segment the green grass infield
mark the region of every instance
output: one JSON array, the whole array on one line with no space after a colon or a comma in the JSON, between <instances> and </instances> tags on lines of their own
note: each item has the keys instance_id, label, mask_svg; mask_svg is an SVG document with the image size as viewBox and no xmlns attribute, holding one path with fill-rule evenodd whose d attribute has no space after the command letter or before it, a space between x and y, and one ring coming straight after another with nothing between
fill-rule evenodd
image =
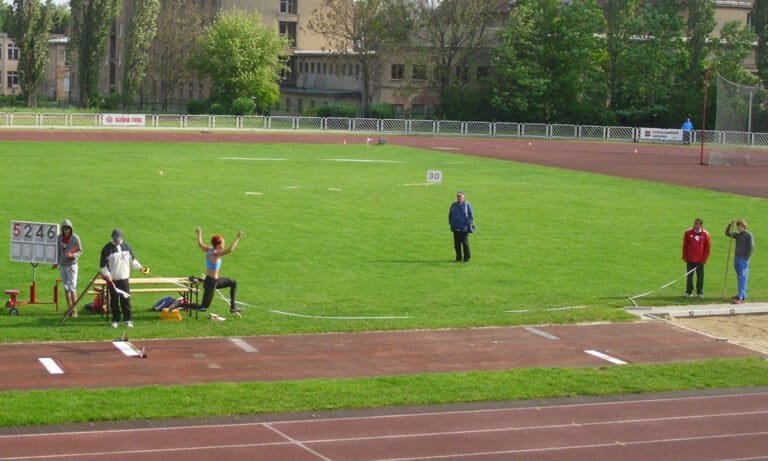
<instances>
[{"instance_id":1,"label":"green grass infield","mask_svg":"<svg viewBox=\"0 0 768 461\"><path fill-rule=\"evenodd\" d=\"M394 330L633 320L624 310L628 296L654 290L637 301L642 305L713 302L732 295L736 286L723 229L732 218L746 217L757 242L750 278L750 300L768 300L768 252L759 251L768 218L768 203L761 199L722 193L392 145L208 144L179 143L1 142L0 167L4 173L0 206L7 223L0 226L0 239L9 249L11 220L56 223L69 218L83 242L84 253L80 260L80 289L97 271L100 250L117 226L141 262L151 267L153 276L180 277L203 274L205 261L196 244L195 228L202 227L206 239L218 232L229 242L240 229L246 233L236 251L224 258L221 275L237 279L243 318L217 322L185 316L183 321L164 321L149 307L163 295L135 294L132 298L135 327L131 339ZM114 339L115 333L100 316L86 313L62 325L63 305L57 312L52 304L22 305L19 316L0 315L0 342L22 342ZM684 265L681 259L682 234L698 216L713 235L704 300L682 301ZM8 254L0 259L2 289L18 288L24 301L34 273L38 302L50 302L58 272L49 266L14 262ZM473 257L469 264L455 263L446 213L458 190L463 190L475 211L477 231L471 238ZM449 389L424 403L506 397L455 389L475 375L494 381L535 371L511 371L507 374L472 374L440 377ZM174 417L174 410L163 410L156 405L178 406L171 393L197 395L199 387L117 390L139 399L157 392L157 400L145 406L148 413L157 408L157 417ZM437 377L400 377L388 379L293 383L289 386L350 389L360 386L408 385ZM672 370L676 367L632 367L616 371L584 370L557 373L638 375L635 382L607 392L654 389L637 370ZM224 395L223 389L270 389L275 383L203 386ZM742 372L720 376L717 386L739 385ZM77 400L75 392L45 392L56 401ZM217 297L211 311L228 317L227 304ZM232 411L202 402L199 410L226 414ZM429 170L440 170L442 183L426 183ZM310 400L296 401L287 411L312 408ZM338 407L378 404L375 399L358 403L339 400ZM750 369L754 362L717 362ZM581 392L577 389L551 393L566 396ZM110 391L87 391L83 394L106 396ZM0 393L3 401L22 394ZM72 421L96 418L72 414ZM128 410L104 418L123 418ZM321 391L329 405L338 404ZM406 404L395 399L385 405Z\"/></svg>"}]
</instances>

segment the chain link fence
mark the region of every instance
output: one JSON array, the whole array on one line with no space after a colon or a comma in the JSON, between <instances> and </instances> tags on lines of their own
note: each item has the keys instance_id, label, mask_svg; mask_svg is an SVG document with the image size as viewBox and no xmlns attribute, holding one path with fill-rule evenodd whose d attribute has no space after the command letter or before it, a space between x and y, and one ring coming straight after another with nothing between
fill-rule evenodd
<instances>
[{"instance_id":1,"label":"chain link fence","mask_svg":"<svg viewBox=\"0 0 768 461\"><path fill-rule=\"evenodd\" d=\"M200 115L151 114L139 116L144 118L144 127L150 129L197 129L248 130L332 131L365 134L422 135L509 138L573 139L631 142L639 141L638 128L617 126L502 122L352 118L334 117ZM85 113L14 113L0 113L0 128L74 128L84 129L113 128L117 126L104 121L103 114ZM768 147L768 133L752 133L737 131L700 130L693 133L692 142L733 146ZM134 124L130 128L140 128Z\"/></svg>"}]
</instances>

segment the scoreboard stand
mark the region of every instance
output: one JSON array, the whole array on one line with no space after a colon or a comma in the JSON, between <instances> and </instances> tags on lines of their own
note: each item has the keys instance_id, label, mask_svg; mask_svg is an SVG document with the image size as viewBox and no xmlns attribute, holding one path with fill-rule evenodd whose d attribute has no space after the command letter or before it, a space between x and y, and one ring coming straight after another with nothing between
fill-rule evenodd
<instances>
[{"instance_id":1,"label":"scoreboard stand","mask_svg":"<svg viewBox=\"0 0 768 461\"><path fill-rule=\"evenodd\" d=\"M9 315L18 315L18 306L33 304L54 304L58 311L58 301L59 281L58 277L53 288L53 299L50 303L37 300L36 286L37 282L37 266L41 263L54 265L58 263L58 242L59 228L58 224L17 221L11 221L10 242L10 250L11 261L30 263L32 268L32 279L29 291L29 301L18 300L19 289L8 289L3 292L10 297L5 305L9 310Z\"/></svg>"}]
</instances>

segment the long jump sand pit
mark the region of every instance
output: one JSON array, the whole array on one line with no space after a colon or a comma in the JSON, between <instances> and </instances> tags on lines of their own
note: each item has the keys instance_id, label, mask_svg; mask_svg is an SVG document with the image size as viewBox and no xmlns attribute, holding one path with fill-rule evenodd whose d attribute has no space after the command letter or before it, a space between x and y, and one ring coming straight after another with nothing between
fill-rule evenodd
<instances>
[{"instance_id":1,"label":"long jump sand pit","mask_svg":"<svg viewBox=\"0 0 768 461\"><path fill-rule=\"evenodd\" d=\"M672 320L681 326L695 330L717 338L724 338L733 343L745 346L763 353L768 354L768 314L750 314L746 315L722 315L702 317L677 317Z\"/></svg>"}]
</instances>

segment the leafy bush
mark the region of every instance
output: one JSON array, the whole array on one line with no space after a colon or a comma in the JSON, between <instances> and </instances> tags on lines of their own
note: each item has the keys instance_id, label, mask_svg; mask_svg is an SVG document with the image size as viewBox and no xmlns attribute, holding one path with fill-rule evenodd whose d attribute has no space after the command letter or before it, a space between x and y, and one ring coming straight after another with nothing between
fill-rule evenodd
<instances>
[{"instance_id":1,"label":"leafy bush","mask_svg":"<svg viewBox=\"0 0 768 461\"><path fill-rule=\"evenodd\" d=\"M332 104L328 104L318 107L315 112L318 117L336 117L353 118L357 116L358 110L356 106L344 103L336 103Z\"/></svg>"},{"instance_id":2,"label":"leafy bush","mask_svg":"<svg viewBox=\"0 0 768 461\"><path fill-rule=\"evenodd\" d=\"M198 100L190 100L187 104L187 114L194 115L205 114L208 109L208 105L206 101Z\"/></svg>"},{"instance_id":3,"label":"leafy bush","mask_svg":"<svg viewBox=\"0 0 768 461\"><path fill-rule=\"evenodd\" d=\"M239 97L232 101L231 109L231 113L238 116L245 115L249 115L253 114L256 108L256 104L251 98L245 97Z\"/></svg>"},{"instance_id":4,"label":"leafy bush","mask_svg":"<svg viewBox=\"0 0 768 461\"><path fill-rule=\"evenodd\" d=\"M103 98L101 105L100 104L99 109L114 110L120 109L121 105L121 97L120 93L114 92L108 95L107 97Z\"/></svg>"},{"instance_id":5,"label":"leafy bush","mask_svg":"<svg viewBox=\"0 0 768 461\"><path fill-rule=\"evenodd\" d=\"M388 119L395 118L395 110L393 104L381 103L370 106L368 116L372 118L384 119Z\"/></svg>"},{"instance_id":6,"label":"leafy bush","mask_svg":"<svg viewBox=\"0 0 768 461\"><path fill-rule=\"evenodd\" d=\"M226 110L225 106L221 103L216 102L216 103L211 104L209 108L209 113L215 115L221 115L226 114Z\"/></svg>"}]
</instances>

